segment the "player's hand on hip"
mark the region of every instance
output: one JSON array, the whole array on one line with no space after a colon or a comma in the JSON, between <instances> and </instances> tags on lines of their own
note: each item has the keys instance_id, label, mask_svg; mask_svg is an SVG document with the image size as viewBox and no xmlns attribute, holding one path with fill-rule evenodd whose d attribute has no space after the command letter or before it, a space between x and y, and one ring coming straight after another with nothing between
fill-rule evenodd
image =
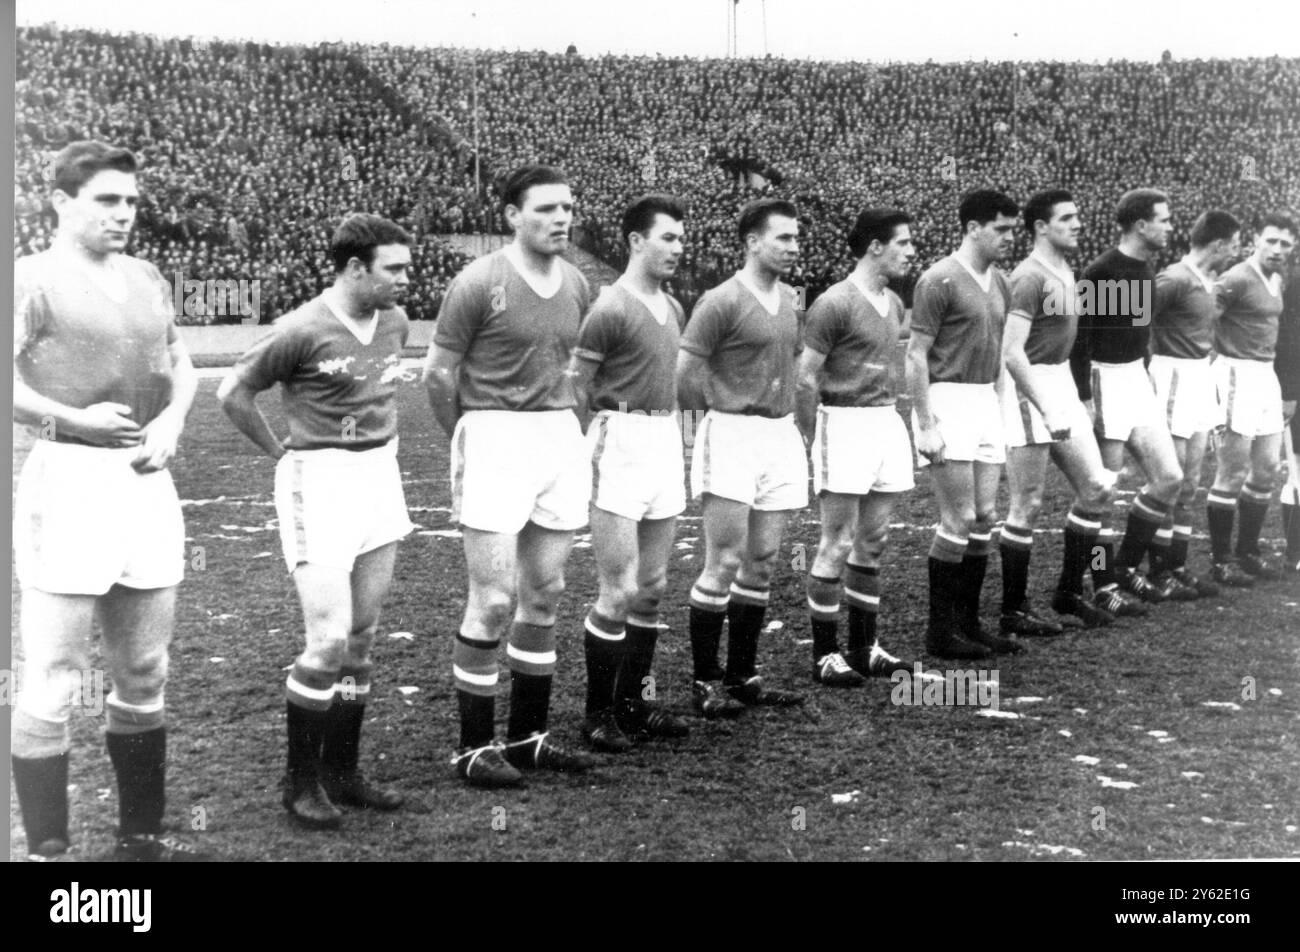
<instances>
[{"instance_id":1,"label":"player's hand on hip","mask_svg":"<svg viewBox=\"0 0 1300 952\"><path fill-rule=\"evenodd\" d=\"M139 445L143 438L143 431L130 416L131 408L125 405L109 402L103 402L88 406L77 413L72 429L75 436L94 445L109 447L119 447Z\"/></svg>"},{"instance_id":2,"label":"player's hand on hip","mask_svg":"<svg viewBox=\"0 0 1300 952\"><path fill-rule=\"evenodd\" d=\"M181 428L180 423L174 423L169 415L164 413L149 423L142 432L144 437L137 454L132 463L133 468L142 474L156 472L167 468L176 454Z\"/></svg>"},{"instance_id":3,"label":"player's hand on hip","mask_svg":"<svg viewBox=\"0 0 1300 952\"><path fill-rule=\"evenodd\" d=\"M916 439L917 451L933 465L939 465L945 462L945 443L936 428L923 428L918 431Z\"/></svg>"}]
</instances>

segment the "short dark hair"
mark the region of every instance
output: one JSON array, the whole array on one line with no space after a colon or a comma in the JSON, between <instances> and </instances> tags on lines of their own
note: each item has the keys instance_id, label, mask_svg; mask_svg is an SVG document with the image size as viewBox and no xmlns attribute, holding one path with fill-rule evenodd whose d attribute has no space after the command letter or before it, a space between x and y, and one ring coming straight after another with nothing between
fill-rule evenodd
<instances>
[{"instance_id":1,"label":"short dark hair","mask_svg":"<svg viewBox=\"0 0 1300 952\"><path fill-rule=\"evenodd\" d=\"M1067 190L1059 188L1041 190L1030 197L1023 210L1023 221L1031 236L1033 235L1035 222L1040 221L1050 223L1053 209L1057 204L1075 202L1072 194Z\"/></svg>"},{"instance_id":2,"label":"short dark hair","mask_svg":"<svg viewBox=\"0 0 1300 952\"><path fill-rule=\"evenodd\" d=\"M685 218L685 210L680 200L668 194L654 193L642 196L628 206L623 215L620 233L624 242L628 242L630 233L635 232L645 236L654 223L656 216L662 214L680 222Z\"/></svg>"},{"instance_id":3,"label":"short dark hair","mask_svg":"<svg viewBox=\"0 0 1300 952\"><path fill-rule=\"evenodd\" d=\"M862 210L857 217L849 233L847 240L852 255L856 258L861 258L866 254L871 243L877 241L886 244L891 241L898 226L911 224L913 220L907 213L897 208L874 207Z\"/></svg>"},{"instance_id":4,"label":"short dark hair","mask_svg":"<svg viewBox=\"0 0 1300 952\"><path fill-rule=\"evenodd\" d=\"M996 219L999 215L1011 217L1018 216L1020 209L1016 202L1005 194L999 191L987 189L969 191L963 196L958 211L960 227L964 232L968 223L973 220L980 226Z\"/></svg>"},{"instance_id":5,"label":"short dark hair","mask_svg":"<svg viewBox=\"0 0 1300 952\"><path fill-rule=\"evenodd\" d=\"M410 246L413 242L411 235L394 222L376 215L359 213L348 216L338 227L331 238L330 255L336 272L342 272L352 258L357 258L368 268L373 264L376 248L383 245L400 244Z\"/></svg>"},{"instance_id":6,"label":"short dark hair","mask_svg":"<svg viewBox=\"0 0 1300 952\"><path fill-rule=\"evenodd\" d=\"M765 231L768 220L774 214L797 219L798 213L796 206L787 200L776 198L764 198L749 203L741 209L737 227L739 237L742 243L750 233Z\"/></svg>"},{"instance_id":7,"label":"short dark hair","mask_svg":"<svg viewBox=\"0 0 1300 952\"><path fill-rule=\"evenodd\" d=\"M54 160L54 188L72 197L76 197L82 187L100 171L111 170L134 174L139 168L136 158L131 151L96 140L83 140L71 143L58 152Z\"/></svg>"},{"instance_id":8,"label":"short dark hair","mask_svg":"<svg viewBox=\"0 0 1300 952\"><path fill-rule=\"evenodd\" d=\"M568 180L562 171L554 167L543 165L527 165L516 168L507 174L500 186L502 207L511 206L520 207L526 193L531 187L543 185L568 185Z\"/></svg>"},{"instance_id":9,"label":"short dark hair","mask_svg":"<svg viewBox=\"0 0 1300 952\"><path fill-rule=\"evenodd\" d=\"M1167 204L1169 200L1165 193L1155 189L1141 188L1128 191L1122 195L1116 207L1116 221L1125 232L1139 221L1149 221L1154 218L1156 205L1163 203Z\"/></svg>"},{"instance_id":10,"label":"short dark hair","mask_svg":"<svg viewBox=\"0 0 1300 952\"><path fill-rule=\"evenodd\" d=\"M1289 231L1295 239L1300 236L1295 220L1287 214L1279 212L1273 212L1262 215L1257 232L1261 232L1266 228L1271 226L1281 230Z\"/></svg>"},{"instance_id":11,"label":"short dark hair","mask_svg":"<svg viewBox=\"0 0 1300 952\"><path fill-rule=\"evenodd\" d=\"M1202 213L1195 222L1190 232L1190 241L1193 248L1203 248L1219 240L1229 240L1241 230L1241 223L1235 216L1224 210L1214 209Z\"/></svg>"}]
</instances>

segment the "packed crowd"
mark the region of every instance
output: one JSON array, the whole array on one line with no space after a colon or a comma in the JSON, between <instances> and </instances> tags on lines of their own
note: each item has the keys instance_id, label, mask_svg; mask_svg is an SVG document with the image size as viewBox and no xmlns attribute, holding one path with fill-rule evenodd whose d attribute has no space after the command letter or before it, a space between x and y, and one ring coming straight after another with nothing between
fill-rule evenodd
<instances>
[{"instance_id":1,"label":"packed crowd","mask_svg":"<svg viewBox=\"0 0 1300 952\"><path fill-rule=\"evenodd\" d=\"M329 223L358 208L388 216L414 231L417 274L408 309L414 318L435 318L443 291L466 257L438 235L505 230L489 184L501 171L531 160L559 165L574 183L584 246L619 266L618 216L632 196L650 190L679 193L688 205L688 260L674 288L687 304L740 264L733 226L736 209L758 189L796 201L806 228L797 281L812 298L849 265L844 237L855 211L866 204L898 204L916 216L919 271L953 249L958 195L975 186L997 187L1020 197L1052 184L1072 189L1086 222L1080 258L1088 260L1115 240L1109 213L1121 192L1141 184L1160 187L1171 195L1177 228L1168 255L1184 254L1193 211L1225 206L1247 222L1266 209L1300 205L1300 165L1288 160L1300 147L1300 61L1277 59L1160 62L893 64L571 55L333 44L308 47L115 36L45 27L18 31L16 255L41 249L52 225L43 205L45 159L72 138L95 137L128 145L144 158L146 189L135 251L170 272L203 278L260 277L264 313L279 313L321 290ZM1028 237L1020 236L1015 258L1028 252Z\"/></svg>"}]
</instances>

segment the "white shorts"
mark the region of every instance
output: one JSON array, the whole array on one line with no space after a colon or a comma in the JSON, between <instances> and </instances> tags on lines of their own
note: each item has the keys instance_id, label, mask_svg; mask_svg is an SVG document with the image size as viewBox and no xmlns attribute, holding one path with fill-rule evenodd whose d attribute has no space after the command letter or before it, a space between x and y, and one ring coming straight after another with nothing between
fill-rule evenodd
<instances>
[{"instance_id":1,"label":"white shorts","mask_svg":"<svg viewBox=\"0 0 1300 952\"><path fill-rule=\"evenodd\" d=\"M1056 364L1030 364L1030 372L1041 399L1052 408L1060 408L1070 431L1070 439L1092 434L1092 423L1078 395L1069 362ZM1001 407L1007 447L1018 447L1050 444L1058 441L1053 439L1039 410L1021 390L1008 372L1004 382Z\"/></svg>"},{"instance_id":2,"label":"white shorts","mask_svg":"<svg viewBox=\"0 0 1300 952\"><path fill-rule=\"evenodd\" d=\"M276 463L274 497L279 523L282 547L288 571L293 572L299 564L308 563L351 571L356 557L405 537L412 528L406 508L397 455L397 439L383 446L359 451L333 448L289 451Z\"/></svg>"},{"instance_id":3,"label":"white shorts","mask_svg":"<svg viewBox=\"0 0 1300 952\"><path fill-rule=\"evenodd\" d=\"M570 532L587 525L591 485L590 453L575 414L570 410L538 411L534 412L481 410L465 412L453 432L451 459L452 520L465 526L490 533L517 534L530 521L545 529Z\"/></svg>"},{"instance_id":4,"label":"white shorts","mask_svg":"<svg viewBox=\"0 0 1300 952\"><path fill-rule=\"evenodd\" d=\"M646 415L605 410L596 415L589 426L587 437L591 452L592 478L592 506L631 520L663 519L679 515L686 506L684 454L678 414Z\"/></svg>"},{"instance_id":5,"label":"white shorts","mask_svg":"<svg viewBox=\"0 0 1300 952\"><path fill-rule=\"evenodd\" d=\"M894 405L873 407L819 407L812 450L814 493L819 494L824 491L853 495L865 495L871 492L902 492L914 488L912 447L905 426Z\"/></svg>"},{"instance_id":6,"label":"white shorts","mask_svg":"<svg viewBox=\"0 0 1300 952\"><path fill-rule=\"evenodd\" d=\"M1227 427L1240 435L1252 437L1280 433L1284 427L1281 392L1277 376L1270 362L1233 358L1220 355L1212 365L1217 383L1219 400Z\"/></svg>"},{"instance_id":7,"label":"white shorts","mask_svg":"<svg viewBox=\"0 0 1300 952\"><path fill-rule=\"evenodd\" d=\"M1135 429L1163 426L1163 418L1153 385L1142 360L1136 360L1122 364L1092 362L1091 385L1097 433L1105 439L1127 441Z\"/></svg>"},{"instance_id":8,"label":"white shorts","mask_svg":"<svg viewBox=\"0 0 1300 952\"><path fill-rule=\"evenodd\" d=\"M929 387L930 411L945 447L944 454L946 460L1005 464L1005 437L995 384L968 384L945 382L932 382ZM918 465L929 466L929 461L918 454ZM913 431L919 430L916 413L913 409Z\"/></svg>"},{"instance_id":9,"label":"white shorts","mask_svg":"<svg viewBox=\"0 0 1300 952\"><path fill-rule=\"evenodd\" d=\"M131 466L139 447L105 448L37 440L23 467L16 491L14 522L15 567L21 585L56 594L102 595L115 585L138 589L158 589L176 586L184 578L185 534L180 504L169 470L139 475Z\"/></svg>"},{"instance_id":10,"label":"white shorts","mask_svg":"<svg viewBox=\"0 0 1300 952\"><path fill-rule=\"evenodd\" d=\"M800 509L808 505L808 464L803 440L791 416L777 418L725 413L709 410L695 432L690 476L692 496L698 498L707 493L746 504L755 510L772 511Z\"/></svg>"},{"instance_id":11,"label":"white shorts","mask_svg":"<svg viewBox=\"0 0 1300 952\"><path fill-rule=\"evenodd\" d=\"M1147 371L1154 387L1158 405L1164 408L1165 420L1171 434L1176 437L1185 439L1213 429L1222 424L1223 416L1218 399L1216 382L1209 357L1197 359L1153 355Z\"/></svg>"}]
</instances>

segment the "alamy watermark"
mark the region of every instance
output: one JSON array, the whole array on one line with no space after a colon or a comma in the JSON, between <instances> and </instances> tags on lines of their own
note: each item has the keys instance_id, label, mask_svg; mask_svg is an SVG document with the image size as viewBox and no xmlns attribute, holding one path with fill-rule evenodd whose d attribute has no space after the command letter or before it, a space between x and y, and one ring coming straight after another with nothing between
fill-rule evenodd
<instances>
[{"instance_id":1,"label":"alamy watermark","mask_svg":"<svg viewBox=\"0 0 1300 952\"><path fill-rule=\"evenodd\" d=\"M995 710L999 710L999 692L998 671L985 669L955 669L942 672L923 670L921 662L916 662L912 671L900 670L891 674L891 703L900 706L973 706Z\"/></svg>"}]
</instances>

